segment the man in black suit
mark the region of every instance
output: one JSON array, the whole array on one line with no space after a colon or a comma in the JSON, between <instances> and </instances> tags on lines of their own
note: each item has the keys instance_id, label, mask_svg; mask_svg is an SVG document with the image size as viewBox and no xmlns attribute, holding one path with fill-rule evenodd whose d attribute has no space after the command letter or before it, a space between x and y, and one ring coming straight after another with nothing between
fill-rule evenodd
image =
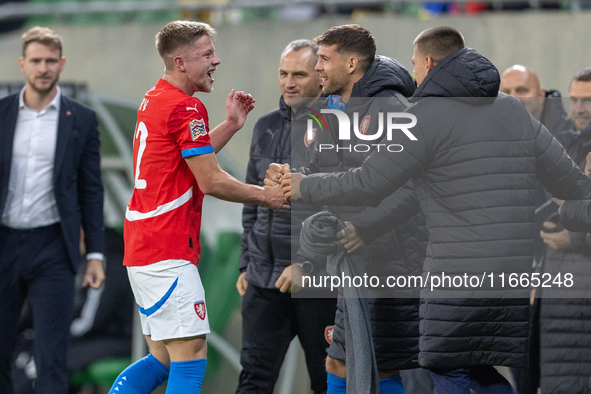
<instances>
[{"instance_id":1,"label":"man in black suit","mask_svg":"<svg viewBox=\"0 0 591 394\"><path fill-rule=\"evenodd\" d=\"M35 334L34 355L37 375L36 394L67 394L68 379L66 371L67 345L73 310L74 278L79 258L80 226L84 229L88 263L83 284L99 288L104 279L103 256L103 191L100 173L99 139L96 114L88 108L62 96L57 81L65 63L62 53L61 38L48 28L34 27L23 35L23 53L18 62L26 78L25 86L19 94L0 99L0 367L0 393L13 393L10 377L10 362L15 341L18 317L24 300L29 297L33 313Z\"/></svg>"}]
</instances>

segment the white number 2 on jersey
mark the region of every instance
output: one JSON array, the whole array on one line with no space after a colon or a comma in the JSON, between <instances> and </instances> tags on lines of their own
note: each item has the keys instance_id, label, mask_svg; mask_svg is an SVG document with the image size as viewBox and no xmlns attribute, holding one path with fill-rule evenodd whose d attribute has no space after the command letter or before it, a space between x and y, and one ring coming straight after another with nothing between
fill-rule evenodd
<instances>
[{"instance_id":1,"label":"white number 2 on jersey","mask_svg":"<svg viewBox=\"0 0 591 394\"><path fill-rule=\"evenodd\" d=\"M140 122L137 127L134 138L140 138L139 143L138 155L137 156L135 174L135 183L134 185L136 189L145 189L147 185L146 179L139 179L140 173L140 165L142 157L146 147L146 142L148 134L147 128L144 122Z\"/></svg>"}]
</instances>

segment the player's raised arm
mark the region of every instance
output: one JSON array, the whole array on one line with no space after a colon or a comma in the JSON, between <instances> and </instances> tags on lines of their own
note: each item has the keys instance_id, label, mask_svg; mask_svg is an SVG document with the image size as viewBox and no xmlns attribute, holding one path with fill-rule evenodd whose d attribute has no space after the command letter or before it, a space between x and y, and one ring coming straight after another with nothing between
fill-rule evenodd
<instances>
[{"instance_id":1,"label":"player's raised arm","mask_svg":"<svg viewBox=\"0 0 591 394\"><path fill-rule=\"evenodd\" d=\"M242 128L246 120L248 114L254 107L255 101L252 96L241 91L237 92L236 93L233 88L227 98L226 107L227 116L225 121L220 124L209 133L212 145L216 153L220 151L238 130Z\"/></svg>"},{"instance_id":2,"label":"player's raised arm","mask_svg":"<svg viewBox=\"0 0 591 394\"><path fill-rule=\"evenodd\" d=\"M252 204L260 204L272 209L288 208L290 206L285 203L281 189L279 185L262 187L243 183L239 181L226 172L219 168L215 154L204 154L185 158L188 165L195 177L201 191L205 194L224 200L232 202Z\"/></svg>"}]
</instances>

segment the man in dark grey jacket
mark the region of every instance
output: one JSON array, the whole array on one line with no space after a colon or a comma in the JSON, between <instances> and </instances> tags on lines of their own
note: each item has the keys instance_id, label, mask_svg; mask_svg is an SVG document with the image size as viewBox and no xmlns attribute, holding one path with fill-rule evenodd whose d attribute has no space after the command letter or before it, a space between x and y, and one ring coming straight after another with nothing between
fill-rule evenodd
<instances>
[{"instance_id":1,"label":"man in dark grey jacket","mask_svg":"<svg viewBox=\"0 0 591 394\"><path fill-rule=\"evenodd\" d=\"M533 117L539 121L560 141L560 133L573 128L573 123L564 109L561 93L556 90L543 89L536 73L528 67L516 64L506 69L501 75L500 92L519 98ZM528 389L537 390L540 378L539 357L539 299L532 303L530 347L530 362L527 368L512 368L512 373L518 393L527 393ZM554 204L547 204L551 197L538 181L536 183L536 209L539 223L551 215L551 209L556 208ZM534 260L536 271L540 267L548 248L537 233L535 237Z\"/></svg>"},{"instance_id":2,"label":"man in dark grey jacket","mask_svg":"<svg viewBox=\"0 0 591 394\"><path fill-rule=\"evenodd\" d=\"M406 111L415 116L418 122L411 130L416 140L404 140L404 149L398 153L374 152L360 167L341 174L286 175L282 181L286 198L312 203L349 204L360 201L378 203L413 177L429 229L429 241L424 271L441 276L444 271L462 272L531 273L534 227L534 188L536 178L553 195L560 198L583 199L591 197L591 183L566 154L563 148L542 125L529 114L519 100L498 92L499 73L492 63L472 49L464 47L463 36L453 28L441 27L424 30L415 40L413 60L418 88L414 95L417 104ZM514 393L509 383L493 369L494 364L520 368L527 363L529 306L526 289L501 292L498 298L453 298L421 297L421 345L419 363L432 371L437 393L470 393L471 386L476 392L497 393Z\"/></svg>"},{"instance_id":3,"label":"man in dark grey jacket","mask_svg":"<svg viewBox=\"0 0 591 394\"><path fill-rule=\"evenodd\" d=\"M540 82L536 73L527 67L520 65L513 65L504 71L501 75L500 92L519 98L533 117L539 121L561 142L561 134L566 131L573 129L574 125L564 109L561 94L556 90L552 90L542 89ZM536 208L545 205L551 197L538 182L536 185ZM536 266L540 263L546 250L546 248L540 237L536 236L535 256ZM544 214L545 210L540 210L540 214Z\"/></svg>"},{"instance_id":4,"label":"man in dark grey jacket","mask_svg":"<svg viewBox=\"0 0 591 394\"><path fill-rule=\"evenodd\" d=\"M335 300L331 298L292 298L290 292L297 290L297 284L292 283L292 277L298 276L311 265L307 256L297 253L301 223L308 216L315 212L314 207L295 203L293 212L302 213L299 218L284 210L274 211L259 205L245 205L243 212L242 250L240 260L241 273L236 287L243 298L242 308L243 326L243 345L241 353L242 368L236 393L272 394L286 352L293 338L297 335L304 350L313 393L326 393L326 378L324 362L329 344L336 306ZM317 46L310 40L296 40L287 45L282 54L279 66L279 82L282 95L279 108L260 118L254 128L249 162L247 170L246 183L262 185L270 163L277 162L300 166L309 163L315 143L315 137L293 131L291 126L292 118L301 112L310 99L316 99L320 94L320 80L314 66L317 60Z\"/></svg>"},{"instance_id":5,"label":"man in dark grey jacket","mask_svg":"<svg viewBox=\"0 0 591 394\"><path fill-rule=\"evenodd\" d=\"M554 277L568 273L572 274L575 280L574 286L567 291L563 289L543 288L540 311L541 373L541 394L561 394L587 392L591 373L591 301L588 297L587 291L591 282L591 237L585 232L574 232L556 227L556 223L546 221L541 236L549 246L543 266L543 272ZM571 82L569 89L571 104L571 114L575 125L573 129L562 132L559 137L568 154L581 168L585 168L586 157L591 151L591 67L578 72Z\"/></svg>"},{"instance_id":6,"label":"man in dark grey jacket","mask_svg":"<svg viewBox=\"0 0 591 394\"><path fill-rule=\"evenodd\" d=\"M402 111L409 106L407 99L414 91L415 87L409 72L396 60L375 54L376 49L375 40L368 30L358 25L334 26L314 40L320 45L317 69L320 73L324 94L329 96L320 100L314 107L319 111L328 108L349 114L358 113L361 137L368 137L378 132L380 114L392 109ZM418 200L411 182L375 207L369 207L364 204L349 207L331 203L326 209L347 224L342 242L348 250L355 267L371 276L381 276L415 274L420 276L427 238L425 223L419 211ZM381 288L368 290L373 340L382 393L397 393L402 389L398 370L417 368L419 326L418 311L419 303L418 292L403 290L386 293ZM318 132L318 144L311 164L303 171L307 173L343 171L359 166L371 153L370 143L354 135L351 140L341 143L336 134L338 128L334 117L325 116L327 124L325 129ZM326 363L328 374L329 393L344 392L346 369L345 327L342 296L338 303L334 332ZM393 225L383 220L396 212L400 219ZM354 149L349 146L363 143L368 148ZM328 151L320 150L322 146L333 146ZM383 227L384 231L376 231L376 227ZM277 171L276 180L282 175ZM292 207L292 215L298 208ZM281 169L277 163L274 168Z\"/></svg>"}]
</instances>

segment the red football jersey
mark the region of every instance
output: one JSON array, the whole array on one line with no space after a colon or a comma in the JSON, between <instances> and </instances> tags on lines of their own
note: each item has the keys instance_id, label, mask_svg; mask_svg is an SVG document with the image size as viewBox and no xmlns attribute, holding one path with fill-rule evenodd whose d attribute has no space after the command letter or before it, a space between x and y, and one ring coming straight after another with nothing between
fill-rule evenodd
<instances>
[{"instance_id":1,"label":"red football jersey","mask_svg":"<svg viewBox=\"0 0 591 394\"><path fill-rule=\"evenodd\" d=\"M192 97L165 81L160 79L154 88L147 92L138 111L134 141L133 158L135 185L132 197L126 211L124 227L125 253L123 264L127 266L140 266L170 259L182 259L197 264L200 254L199 231L200 233L202 202L204 196L184 158L214 152L209 136L208 116L204 105L196 98Z\"/></svg>"}]
</instances>

